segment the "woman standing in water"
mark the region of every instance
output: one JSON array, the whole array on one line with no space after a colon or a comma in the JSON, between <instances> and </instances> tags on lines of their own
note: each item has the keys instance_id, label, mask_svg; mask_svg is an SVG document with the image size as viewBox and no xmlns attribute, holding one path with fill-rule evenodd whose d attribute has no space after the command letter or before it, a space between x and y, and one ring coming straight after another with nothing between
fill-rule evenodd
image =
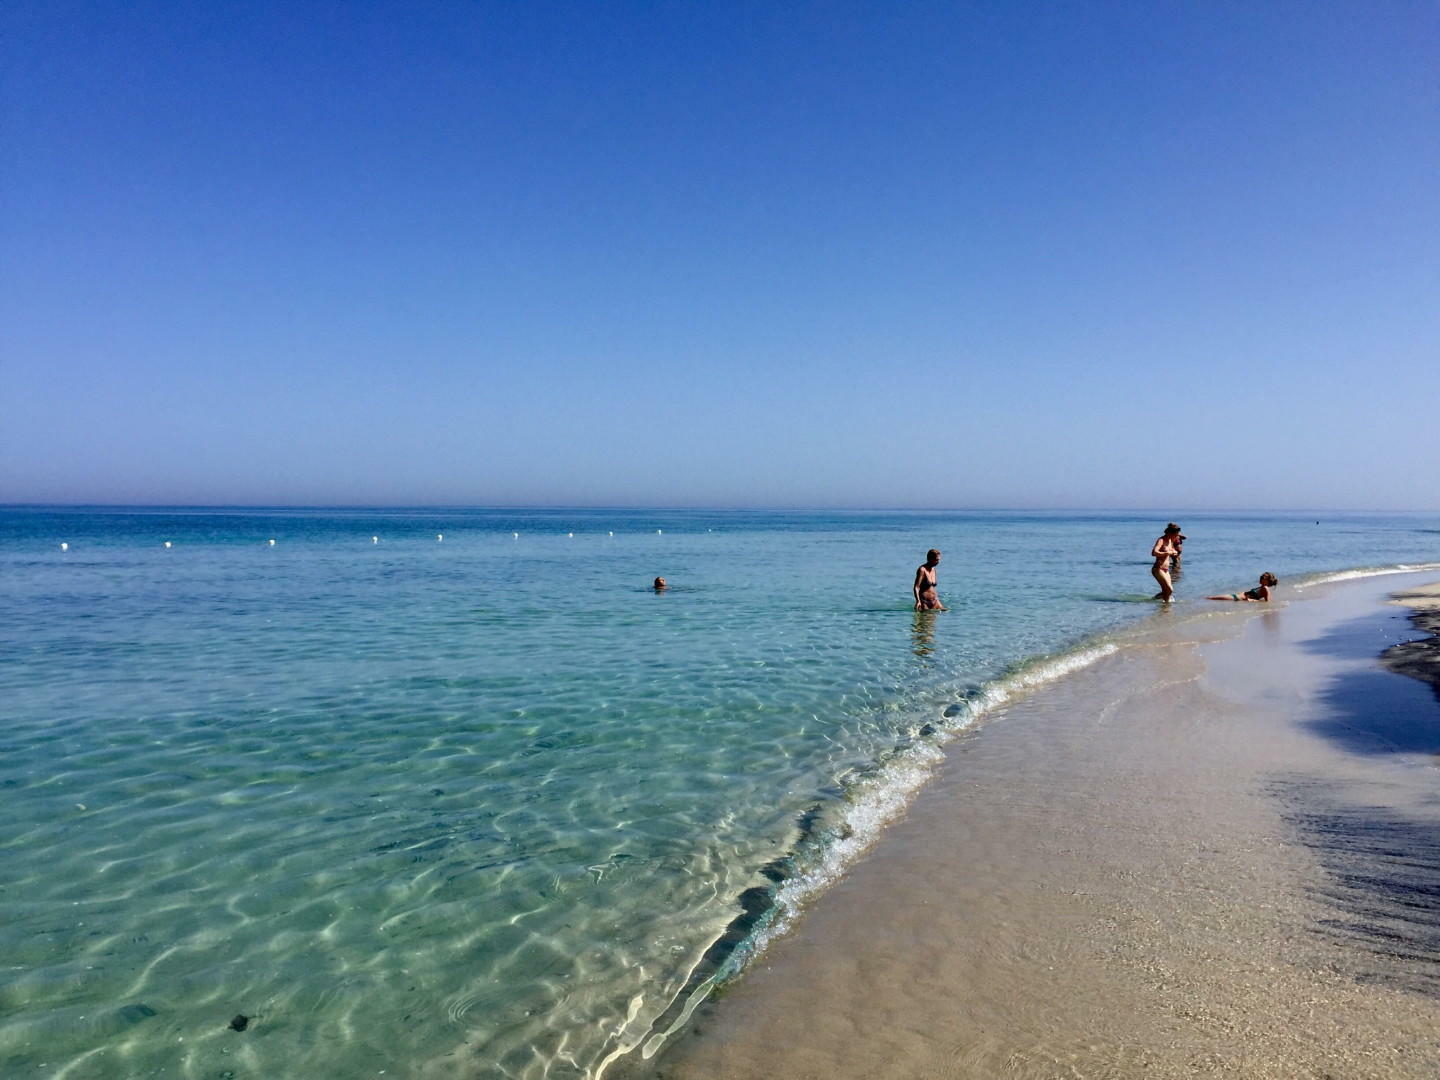
<instances>
[{"instance_id":1,"label":"woman standing in water","mask_svg":"<svg viewBox=\"0 0 1440 1080\"><path fill-rule=\"evenodd\" d=\"M946 610L938 599L936 569L941 559L941 551L931 548L927 553L926 562L917 569L912 590L915 598L914 609L918 611Z\"/></svg>"},{"instance_id":2,"label":"woman standing in water","mask_svg":"<svg viewBox=\"0 0 1440 1080\"><path fill-rule=\"evenodd\" d=\"M1155 542L1150 553L1155 560L1151 573L1160 585L1161 591L1153 598L1168 602L1173 599L1174 591L1169 569L1170 560L1178 551L1175 541L1181 530L1177 524L1172 522L1167 524L1163 534Z\"/></svg>"}]
</instances>

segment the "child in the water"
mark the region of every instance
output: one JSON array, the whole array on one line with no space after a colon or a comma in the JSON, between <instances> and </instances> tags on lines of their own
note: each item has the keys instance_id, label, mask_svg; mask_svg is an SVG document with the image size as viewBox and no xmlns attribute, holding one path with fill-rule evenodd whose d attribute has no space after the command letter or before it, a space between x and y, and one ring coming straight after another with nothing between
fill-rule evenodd
<instances>
[{"instance_id":1,"label":"child in the water","mask_svg":"<svg viewBox=\"0 0 1440 1080\"><path fill-rule=\"evenodd\" d=\"M1278 584L1278 578L1270 572L1266 572L1261 575L1257 586L1242 593L1234 593L1207 597L1212 600L1250 602L1248 601L1267 602L1272 599L1271 589Z\"/></svg>"}]
</instances>

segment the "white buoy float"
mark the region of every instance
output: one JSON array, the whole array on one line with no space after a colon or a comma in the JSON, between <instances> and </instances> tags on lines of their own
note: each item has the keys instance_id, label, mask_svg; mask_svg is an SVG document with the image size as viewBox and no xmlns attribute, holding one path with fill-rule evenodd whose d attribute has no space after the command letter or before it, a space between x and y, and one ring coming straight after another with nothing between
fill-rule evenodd
<instances>
[{"instance_id":1,"label":"white buoy float","mask_svg":"<svg viewBox=\"0 0 1440 1080\"><path fill-rule=\"evenodd\" d=\"M63 551L68 551L69 546L67 542L62 542L60 545L60 549Z\"/></svg>"},{"instance_id":2,"label":"white buoy float","mask_svg":"<svg viewBox=\"0 0 1440 1080\"><path fill-rule=\"evenodd\" d=\"M611 537L613 537L615 532L611 531L607 534Z\"/></svg>"},{"instance_id":3,"label":"white buoy float","mask_svg":"<svg viewBox=\"0 0 1440 1080\"><path fill-rule=\"evenodd\" d=\"M268 540L268 545L273 547L276 543L275 539L272 538Z\"/></svg>"},{"instance_id":4,"label":"white buoy float","mask_svg":"<svg viewBox=\"0 0 1440 1080\"><path fill-rule=\"evenodd\" d=\"M518 540L520 533L516 532L512 534L512 535L514 539Z\"/></svg>"},{"instance_id":5,"label":"white buoy float","mask_svg":"<svg viewBox=\"0 0 1440 1080\"><path fill-rule=\"evenodd\" d=\"M168 540L164 542L164 547L168 549L172 548L172 542Z\"/></svg>"},{"instance_id":6,"label":"white buoy float","mask_svg":"<svg viewBox=\"0 0 1440 1080\"><path fill-rule=\"evenodd\" d=\"M437 542L443 542L444 537L443 534L437 534Z\"/></svg>"},{"instance_id":7,"label":"white buoy float","mask_svg":"<svg viewBox=\"0 0 1440 1080\"><path fill-rule=\"evenodd\" d=\"M569 538L573 538L574 536L574 532L570 532L566 534Z\"/></svg>"},{"instance_id":8,"label":"white buoy float","mask_svg":"<svg viewBox=\"0 0 1440 1080\"><path fill-rule=\"evenodd\" d=\"M372 536L372 544L378 544L378 536Z\"/></svg>"},{"instance_id":9,"label":"white buoy float","mask_svg":"<svg viewBox=\"0 0 1440 1080\"><path fill-rule=\"evenodd\" d=\"M663 530L659 529L656 530L657 535L659 535L663 534Z\"/></svg>"}]
</instances>

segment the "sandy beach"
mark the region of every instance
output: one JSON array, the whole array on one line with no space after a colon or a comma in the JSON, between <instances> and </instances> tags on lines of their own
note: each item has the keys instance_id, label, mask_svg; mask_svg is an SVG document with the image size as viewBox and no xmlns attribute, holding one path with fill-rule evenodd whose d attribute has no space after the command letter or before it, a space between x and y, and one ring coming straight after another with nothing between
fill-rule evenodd
<instances>
[{"instance_id":1,"label":"sandy beach","mask_svg":"<svg viewBox=\"0 0 1440 1080\"><path fill-rule=\"evenodd\" d=\"M1440 711L1435 694L1437 639L1405 645L1436 626L1440 587L1404 574L1284 591L1278 605L1219 605L1199 619L1200 601L1154 623L1113 656L1005 708L950 746L947 760L901 821L738 982L703 1006L688 1030L641 1069L669 1080L850 1077L1432 1077L1440 1074ZM1427 609L1412 626L1410 608L1386 602L1390 594Z\"/></svg>"}]
</instances>

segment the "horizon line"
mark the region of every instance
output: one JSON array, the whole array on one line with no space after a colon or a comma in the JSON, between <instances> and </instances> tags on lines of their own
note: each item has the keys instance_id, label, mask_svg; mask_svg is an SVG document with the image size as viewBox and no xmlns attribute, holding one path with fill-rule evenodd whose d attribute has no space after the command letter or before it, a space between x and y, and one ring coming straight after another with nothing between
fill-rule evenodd
<instances>
[{"instance_id":1,"label":"horizon line","mask_svg":"<svg viewBox=\"0 0 1440 1080\"><path fill-rule=\"evenodd\" d=\"M558 503L404 503L382 504L358 503L254 503L0 502L0 510L64 509L69 510L228 510L449 511L495 510L506 511L594 510L733 513L819 512L860 513L1142 513L1164 516L1187 513L1398 513L1440 513L1440 508L1308 507L1263 507L1172 506L1166 509L1142 506L999 506L939 507L758 504L754 505Z\"/></svg>"}]
</instances>

